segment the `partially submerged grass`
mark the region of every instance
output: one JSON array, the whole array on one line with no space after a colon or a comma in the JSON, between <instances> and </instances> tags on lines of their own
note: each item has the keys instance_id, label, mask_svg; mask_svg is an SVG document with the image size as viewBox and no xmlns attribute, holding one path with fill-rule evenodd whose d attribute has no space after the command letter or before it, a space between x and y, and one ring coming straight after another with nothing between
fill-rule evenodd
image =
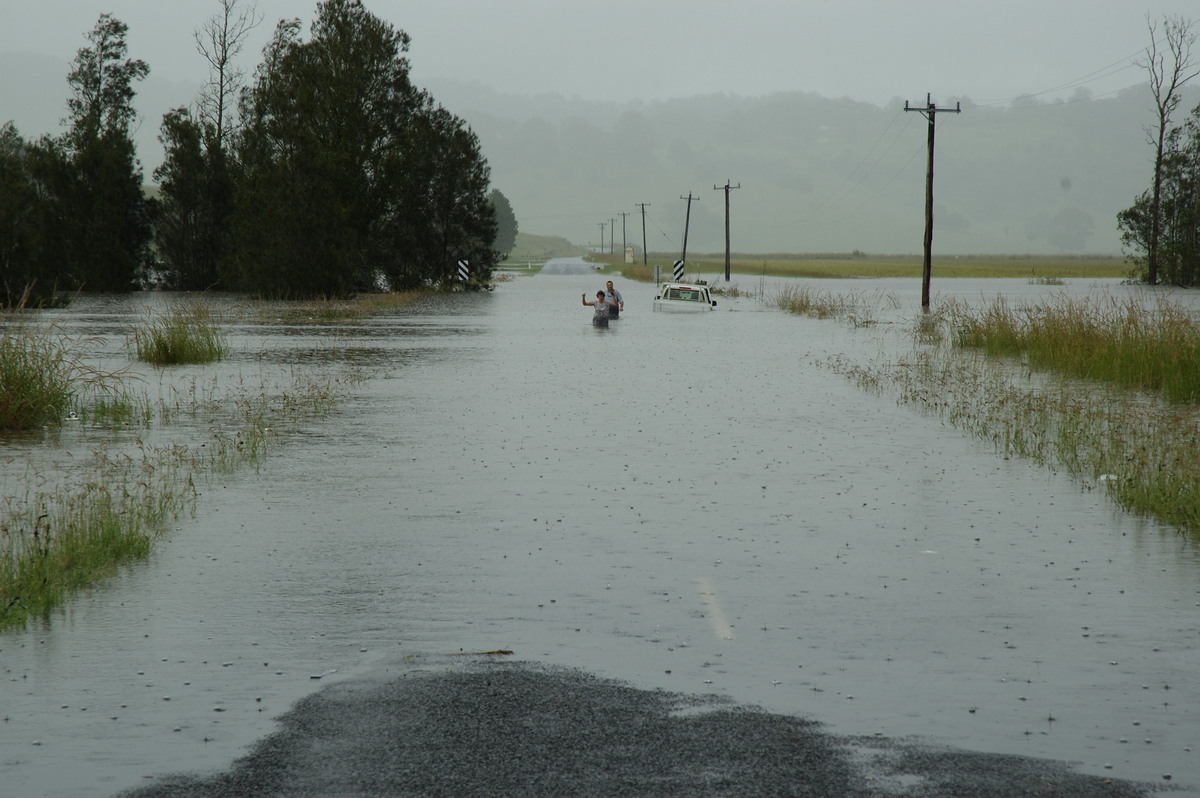
<instances>
[{"instance_id":1,"label":"partially submerged grass","mask_svg":"<svg viewBox=\"0 0 1200 798\"><path fill-rule=\"evenodd\" d=\"M60 334L56 330L19 323L0 332L0 430L25 431L58 426L87 412L104 417L113 416L124 395L117 375L104 373L86 363L85 358L97 340L93 339L78 341Z\"/></svg>"},{"instance_id":2,"label":"partially submerged grass","mask_svg":"<svg viewBox=\"0 0 1200 798\"><path fill-rule=\"evenodd\" d=\"M0 527L0 629L24 624L28 617L43 617L75 591L113 573L120 565L147 556L153 538L162 532L168 523L195 504L196 494L191 474L176 451L169 450L143 451L141 457L111 457L97 451L92 470L77 487L38 491L19 500L7 497Z\"/></svg>"},{"instance_id":3,"label":"partially submerged grass","mask_svg":"<svg viewBox=\"0 0 1200 798\"><path fill-rule=\"evenodd\" d=\"M1098 298L1076 299L1064 297L1049 303L1011 307L1002 297L981 308L973 308L961 302L951 304L947 309L952 339L957 346L981 349L989 354L1025 358L1032 368L1158 393L1171 402L1200 402L1200 328L1188 310L1161 297L1153 308L1144 307L1136 298Z\"/></svg>"},{"instance_id":4,"label":"partially submerged grass","mask_svg":"<svg viewBox=\"0 0 1200 798\"><path fill-rule=\"evenodd\" d=\"M1068 300L1013 312L1002 299L976 310L954 302L932 314L921 314L913 328L914 353L896 362L863 365L839 359L829 364L868 390L894 393L900 403L917 406L965 432L992 444L1000 455L1027 458L1075 477L1089 488L1100 488L1125 509L1200 534L1200 407L1192 382L1200 378L1190 357L1196 346L1193 322L1181 307L1162 303L1149 310L1134 303L1106 299L1081 302ZM1191 372L1173 376L1175 369Z\"/></svg>"},{"instance_id":5,"label":"partially submerged grass","mask_svg":"<svg viewBox=\"0 0 1200 798\"><path fill-rule=\"evenodd\" d=\"M156 446L138 438L127 444L113 443L95 452L79 472L60 474L58 485L48 476L31 471L23 482L42 486L35 492L5 498L0 524L0 629L23 625L30 617L43 617L81 587L94 584L124 564L142 558L173 520L196 507L197 488L211 476L259 466L281 433L294 431L301 423L328 414L356 374L339 377L308 372L293 375L290 385L237 386L225 393L213 385L175 394L173 402L160 400L155 417L197 434Z\"/></svg>"},{"instance_id":6,"label":"partially submerged grass","mask_svg":"<svg viewBox=\"0 0 1200 798\"><path fill-rule=\"evenodd\" d=\"M44 425L61 423L75 397L75 376L77 366L70 353L60 342L45 336L18 330L0 334L0 428L8 430L22 430L37 429Z\"/></svg>"},{"instance_id":7,"label":"partially submerged grass","mask_svg":"<svg viewBox=\"0 0 1200 798\"><path fill-rule=\"evenodd\" d=\"M133 344L138 359L156 365L208 363L221 360L226 353L225 337L207 305L200 302L193 302L169 308L166 312L152 316L145 325L134 331Z\"/></svg>"},{"instance_id":8,"label":"partially submerged grass","mask_svg":"<svg viewBox=\"0 0 1200 798\"><path fill-rule=\"evenodd\" d=\"M1152 402L1134 392L1053 380L1031 381L1012 367L981 355L952 355L936 350L915 354L914 359L885 366L861 367L836 362L833 367L856 380L864 388L895 391L901 403L916 405L969 434L991 443L999 454L1027 458L1071 475L1089 488L1100 487L1122 507L1193 533L1200 532L1200 413L1196 408Z\"/></svg>"},{"instance_id":9,"label":"partially submerged grass","mask_svg":"<svg viewBox=\"0 0 1200 798\"><path fill-rule=\"evenodd\" d=\"M96 339L76 341L47 329L16 325L0 334L0 429L13 431L25 446L41 446L22 431L71 424L75 440L90 440L98 430L110 430L88 458L67 454L42 474L27 454L26 477L3 484L7 492L18 481L26 490L0 499L0 629L23 625L30 617L44 617L78 588L96 583L124 564L147 555L153 542L175 518L195 507L198 486L211 475L259 465L280 433L331 411L356 373L337 376L310 368L254 386L198 386L153 400L132 391L128 375L102 373L85 363ZM162 347L154 362L183 362L201 352L220 355L225 338L204 306L190 305L164 315L161 322L139 332L139 356L150 347Z\"/></svg>"},{"instance_id":10,"label":"partially submerged grass","mask_svg":"<svg viewBox=\"0 0 1200 798\"><path fill-rule=\"evenodd\" d=\"M816 289L803 283L783 287L770 302L776 307L791 313L822 319L836 318L846 320L855 326L869 326L875 324L878 309L888 304L895 306L897 299L893 296L878 291L839 293Z\"/></svg>"},{"instance_id":11,"label":"partially submerged grass","mask_svg":"<svg viewBox=\"0 0 1200 798\"><path fill-rule=\"evenodd\" d=\"M275 318L293 322L326 323L358 320L374 314L391 311L406 306L425 293L421 291L365 293L349 299L333 298L323 298L304 301L275 303L269 305Z\"/></svg>"}]
</instances>

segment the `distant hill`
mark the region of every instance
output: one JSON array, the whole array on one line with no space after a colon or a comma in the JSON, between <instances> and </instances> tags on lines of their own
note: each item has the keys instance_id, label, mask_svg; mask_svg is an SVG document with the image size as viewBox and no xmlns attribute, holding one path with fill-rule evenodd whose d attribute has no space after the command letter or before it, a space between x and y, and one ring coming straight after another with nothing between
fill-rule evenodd
<instances>
[{"instance_id":1,"label":"distant hill","mask_svg":"<svg viewBox=\"0 0 1200 798\"><path fill-rule=\"evenodd\" d=\"M611 241L641 246L643 233L640 203L646 203L645 240L650 251L681 251L689 192L700 199L691 203L688 252L724 251L724 182L741 187L730 191L730 246L738 252L816 252L919 253L923 245L927 123L922 115L905 111L903 98L884 106L805 93L784 93L754 98L716 95L658 102L600 103L556 96L503 96L483 85L446 82L428 85L434 97L473 126L491 166L493 183L510 200L521 227L557 232L573 240L593 244ZM1044 102L1029 97L1002 107L978 105L961 97L962 113L938 115L935 167L935 251L962 254L1119 254L1115 215L1151 184L1151 155L1143 127L1154 120L1148 87L1137 85L1110 97ZM1200 103L1200 87L1188 87L1176 123Z\"/></svg>"},{"instance_id":2,"label":"distant hill","mask_svg":"<svg viewBox=\"0 0 1200 798\"><path fill-rule=\"evenodd\" d=\"M520 263L525 261L542 262L550 258L579 256L583 253L584 249L562 237L537 235L522 232L518 232L515 245L508 257L508 263Z\"/></svg>"}]
</instances>

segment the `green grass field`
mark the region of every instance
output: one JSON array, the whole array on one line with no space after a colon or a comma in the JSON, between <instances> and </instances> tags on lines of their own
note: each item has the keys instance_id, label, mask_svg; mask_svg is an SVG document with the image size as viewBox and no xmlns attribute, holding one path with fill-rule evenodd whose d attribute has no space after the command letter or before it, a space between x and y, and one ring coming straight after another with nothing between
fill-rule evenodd
<instances>
[{"instance_id":1,"label":"green grass field","mask_svg":"<svg viewBox=\"0 0 1200 798\"><path fill-rule=\"evenodd\" d=\"M1122 278L1130 276L1134 267L1121 256L987 255L935 255L932 260L932 276L944 278L1021 278L1034 279L1086 277L1103 277ZM922 257L918 255L802 254L730 254L730 271L738 274L822 278L861 278L920 277L922 273ZM724 273L724 255L700 254L688 257L689 273ZM650 264L660 263L666 271L677 257L661 253L651 253ZM605 256L593 256L598 260L607 261ZM614 260L615 268L623 266Z\"/></svg>"},{"instance_id":2,"label":"green grass field","mask_svg":"<svg viewBox=\"0 0 1200 798\"><path fill-rule=\"evenodd\" d=\"M1132 276L1135 267L1121 255L942 255L934 254L932 261L932 276L940 278L1016 278L1052 282L1059 279L1088 277L1125 278ZM730 257L730 271L741 275L825 278L856 278L921 277L922 255L874 255L854 252L850 253L782 253L760 254L733 253ZM676 253L651 252L647 259L650 265L644 266L640 257L632 264L625 264L621 255L591 252L562 238L519 233L516 246L507 261L507 265L538 268L548 258L582 256L602 266L606 272L621 271L627 279L651 281L656 264L662 273L667 274L678 257ZM688 257L688 273L705 275L724 272L724 253L697 253Z\"/></svg>"}]
</instances>

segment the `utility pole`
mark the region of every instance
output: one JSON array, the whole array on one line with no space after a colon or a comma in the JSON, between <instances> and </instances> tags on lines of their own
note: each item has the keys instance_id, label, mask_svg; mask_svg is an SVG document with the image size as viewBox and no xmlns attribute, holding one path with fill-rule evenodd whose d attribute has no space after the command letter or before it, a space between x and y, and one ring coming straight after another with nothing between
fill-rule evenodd
<instances>
[{"instance_id":1,"label":"utility pole","mask_svg":"<svg viewBox=\"0 0 1200 798\"><path fill-rule=\"evenodd\" d=\"M622 211L623 212L618 212L622 219L623 244L622 255L622 261L623 263L628 247L627 241L626 218L629 214Z\"/></svg>"},{"instance_id":2,"label":"utility pole","mask_svg":"<svg viewBox=\"0 0 1200 798\"><path fill-rule=\"evenodd\" d=\"M648 254L646 248L646 235L645 208L651 204L649 203L635 203L636 206L640 208L642 219L643 243L643 249L644 267L648 267Z\"/></svg>"},{"instance_id":3,"label":"utility pole","mask_svg":"<svg viewBox=\"0 0 1200 798\"><path fill-rule=\"evenodd\" d=\"M935 125L936 115L940 112L961 113L960 102L954 109L939 108L931 101L930 94L927 93L926 107L911 107L907 101L903 110L919 112L928 119L928 160L927 164L924 247L922 287L922 309L928 310L930 303L931 258L933 230L933 200Z\"/></svg>"},{"instance_id":4,"label":"utility pole","mask_svg":"<svg viewBox=\"0 0 1200 798\"><path fill-rule=\"evenodd\" d=\"M690 206L693 200L699 200L699 196L694 196L690 191L686 198L682 196L679 198L687 200L687 211L685 217L685 227L681 257L681 261L686 262L686 252L687 246L688 230L690 223Z\"/></svg>"},{"instance_id":5,"label":"utility pole","mask_svg":"<svg viewBox=\"0 0 1200 798\"><path fill-rule=\"evenodd\" d=\"M728 178L725 186L714 186L714 190L724 190L725 194L725 281L730 282L730 191L733 189L741 189L740 183L736 186L731 186Z\"/></svg>"},{"instance_id":6,"label":"utility pole","mask_svg":"<svg viewBox=\"0 0 1200 798\"><path fill-rule=\"evenodd\" d=\"M600 254L603 254L603 242L604 230L607 223L601 222L602 223L597 223L600 228L600 245L599 250Z\"/></svg>"}]
</instances>

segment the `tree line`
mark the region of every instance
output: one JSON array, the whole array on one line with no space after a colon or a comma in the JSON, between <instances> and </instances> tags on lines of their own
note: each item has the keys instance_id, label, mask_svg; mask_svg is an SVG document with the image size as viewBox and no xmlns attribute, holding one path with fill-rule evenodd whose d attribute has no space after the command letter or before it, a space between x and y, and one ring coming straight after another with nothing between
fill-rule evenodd
<instances>
[{"instance_id":1,"label":"tree line","mask_svg":"<svg viewBox=\"0 0 1200 798\"><path fill-rule=\"evenodd\" d=\"M367 11L360 0L322 0L306 39L298 19L280 20L252 76L235 69L235 57L257 17L236 0L219 0L220 12L195 35L198 49L210 66L209 79L191 108L177 108L164 116L159 133L166 157L155 173L157 196L147 196L132 139L134 84L149 74L147 63L127 57L126 26L110 14L102 14L66 76L71 95L64 134L27 142L10 122L0 132L0 304L44 303L72 291L123 292L152 287L239 291L279 297L341 296L360 291L462 287L457 262L469 262L468 289L487 285L493 268L515 242L517 224L507 199L489 186L491 172L472 128L410 82L409 36Z\"/></svg>"}]
</instances>

